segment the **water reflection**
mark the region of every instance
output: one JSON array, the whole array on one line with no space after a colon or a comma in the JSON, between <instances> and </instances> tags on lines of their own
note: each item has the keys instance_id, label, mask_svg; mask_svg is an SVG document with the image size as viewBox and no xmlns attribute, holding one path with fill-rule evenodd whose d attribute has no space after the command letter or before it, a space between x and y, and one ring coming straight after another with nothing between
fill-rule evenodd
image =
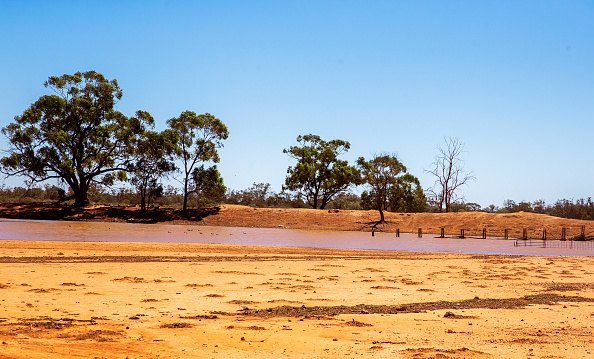
<instances>
[{"instance_id":1,"label":"water reflection","mask_svg":"<svg viewBox=\"0 0 594 359\"><path fill-rule=\"evenodd\" d=\"M213 243L251 245L354 249L402 250L407 251L439 251L448 252L523 255L539 255L590 256L594 255L594 249L591 245L586 248L557 248L553 245L547 248L535 247L514 246L514 241L497 239L453 238L437 238L426 234L421 238L417 238L417 234L402 233L398 239L394 233L376 233L373 237L367 232L314 231L286 229L222 227L187 225L139 224L95 222L77 222L18 220L0 219L0 239L7 240L81 241L95 242L153 242L186 243ZM552 244L560 241L547 241Z\"/></svg>"}]
</instances>

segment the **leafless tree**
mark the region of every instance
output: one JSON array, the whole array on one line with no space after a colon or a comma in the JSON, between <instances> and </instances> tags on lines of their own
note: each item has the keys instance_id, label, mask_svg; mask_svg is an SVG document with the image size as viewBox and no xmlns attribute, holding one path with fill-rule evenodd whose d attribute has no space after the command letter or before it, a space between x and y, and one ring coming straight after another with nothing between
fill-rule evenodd
<instances>
[{"instance_id":1,"label":"leafless tree","mask_svg":"<svg viewBox=\"0 0 594 359\"><path fill-rule=\"evenodd\" d=\"M464 163L460 158L464 148L464 144L457 138L444 138L445 144L445 148L437 145L438 153L432 165L433 169L424 171L435 176L436 180L434 185L428 192L431 199L439 208L441 213L445 208L445 212L449 212L451 203L458 199L457 192L460 187L476 179L472 172L466 172L464 168Z\"/></svg>"}]
</instances>

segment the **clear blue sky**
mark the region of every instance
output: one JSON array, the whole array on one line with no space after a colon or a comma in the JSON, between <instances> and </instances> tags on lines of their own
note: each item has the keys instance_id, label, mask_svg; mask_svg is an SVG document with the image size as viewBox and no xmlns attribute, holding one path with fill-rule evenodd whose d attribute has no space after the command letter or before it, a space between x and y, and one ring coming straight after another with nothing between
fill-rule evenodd
<instances>
[{"instance_id":1,"label":"clear blue sky","mask_svg":"<svg viewBox=\"0 0 594 359\"><path fill-rule=\"evenodd\" d=\"M501 206L505 199L533 201L594 196L594 1L104 1L20 1L0 0L0 126L4 127L47 90L41 85L49 76L93 69L118 82L125 93L117 108L129 116L139 109L151 112L162 130L166 120L186 110L211 113L226 123L231 133L222 150L219 168L229 189L245 189L255 182L268 182L279 192L291 160L282 150L296 144L297 135L313 133L327 140L338 138L350 141L352 149L343 157L350 161L379 152L394 152L427 189L434 180L422 171L430 167L443 136L458 136L466 145L465 164L478 178L461 192L467 201ZM0 148L7 149L5 137L0 138ZM16 185L14 178L4 184Z\"/></svg>"}]
</instances>

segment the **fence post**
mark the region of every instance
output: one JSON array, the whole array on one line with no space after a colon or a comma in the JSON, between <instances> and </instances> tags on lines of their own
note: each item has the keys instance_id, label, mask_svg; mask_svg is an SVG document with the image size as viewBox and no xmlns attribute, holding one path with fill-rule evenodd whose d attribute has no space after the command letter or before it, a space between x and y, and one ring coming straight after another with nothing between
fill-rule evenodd
<instances>
[{"instance_id":1,"label":"fence post","mask_svg":"<svg viewBox=\"0 0 594 359\"><path fill-rule=\"evenodd\" d=\"M422 238L422 228L418 228L418 238Z\"/></svg>"},{"instance_id":2,"label":"fence post","mask_svg":"<svg viewBox=\"0 0 594 359\"><path fill-rule=\"evenodd\" d=\"M460 234L460 238L464 239L465 238L464 233L465 230L463 229L459 230L461 231Z\"/></svg>"},{"instance_id":3,"label":"fence post","mask_svg":"<svg viewBox=\"0 0 594 359\"><path fill-rule=\"evenodd\" d=\"M585 225L582 225L581 230L581 239L584 240L585 240Z\"/></svg>"},{"instance_id":4,"label":"fence post","mask_svg":"<svg viewBox=\"0 0 594 359\"><path fill-rule=\"evenodd\" d=\"M562 229L562 240L565 241L566 239L566 229L564 226Z\"/></svg>"},{"instance_id":5,"label":"fence post","mask_svg":"<svg viewBox=\"0 0 594 359\"><path fill-rule=\"evenodd\" d=\"M542 239L545 240L547 239L547 233L546 228L543 228L543 234Z\"/></svg>"},{"instance_id":6,"label":"fence post","mask_svg":"<svg viewBox=\"0 0 594 359\"><path fill-rule=\"evenodd\" d=\"M505 240L509 239L508 233L508 229L504 229L504 239L507 239Z\"/></svg>"},{"instance_id":7,"label":"fence post","mask_svg":"<svg viewBox=\"0 0 594 359\"><path fill-rule=\"evenodd\" d=\"M398 227L396 230L396 237L400 237L400 231Z\"/></svg>"},{"instance_id":8,"label":"fence post","mask_svg":"<svg viewBox=\"0 0 594 359\"><path fill-rule=\"evenodd\" d=\"M483 228L482 237L484 239L486 239L486 228Z\"/></svg>"},{"instance_id":9,"label":"fence post","mask_svg":"<svg viewBox=\"0 0 594 359\"><path fill-rule=\"evenodd\" d=\"M526 228L523 228L523 233L522 238L523 240L527 240L527 232Z\"/></svg>"}]
</instances>

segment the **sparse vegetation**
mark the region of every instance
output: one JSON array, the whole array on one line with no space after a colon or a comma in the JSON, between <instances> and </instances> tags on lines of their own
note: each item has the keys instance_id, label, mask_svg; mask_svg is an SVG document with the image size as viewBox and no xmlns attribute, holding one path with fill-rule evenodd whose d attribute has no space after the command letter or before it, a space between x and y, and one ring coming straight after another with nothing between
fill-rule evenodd
<instances>
[{"instance_id":1,"label":"sparse vegetation","mask_svg":"<svg viewBox=\"0 0 594 359\"><path fill-rule=\"evenodd\" d=\"M590 197L576 200L570 199L561 199L552 204L546 204L544 200L540 200L533 202L506 200L501 207L492 204L483 208L477 203L454 202L450 206L450 212L468 212L507 213L524 212L545 214L557 217L572 219L594 220L594 201ZM229 189L222 199L202 198L195 194L189 196L188 207L199 207L199 203L209 200L211 204L236 204L254 207L267 208L309 208L303 201L284 192L278 193L270 190L270 184L260 182L245 190L235 191ZM54 202L59 200L65 191L58 187L50 185L43 187L8 187L0 186L0 203L21 203ZM110 189L106 187L94 185L89 189L89 199L92 204L117 205L140 205L140 199L137 193L131 188ZM365 192L360 196L354 193L342 192L329 202L326 208L345 210L376 209L375 204ZM429 212L439 212L439 208L432 206L425 201L421 199L422 192L419 187L413 194L413 206L393 206L394 201L389 201L386 210L392 212L412 213ZM152 199L151 207L181 208L183 203L183 196L176 188L169 186L164 189L162 197Z\"/></svg>"}]
</instances>

